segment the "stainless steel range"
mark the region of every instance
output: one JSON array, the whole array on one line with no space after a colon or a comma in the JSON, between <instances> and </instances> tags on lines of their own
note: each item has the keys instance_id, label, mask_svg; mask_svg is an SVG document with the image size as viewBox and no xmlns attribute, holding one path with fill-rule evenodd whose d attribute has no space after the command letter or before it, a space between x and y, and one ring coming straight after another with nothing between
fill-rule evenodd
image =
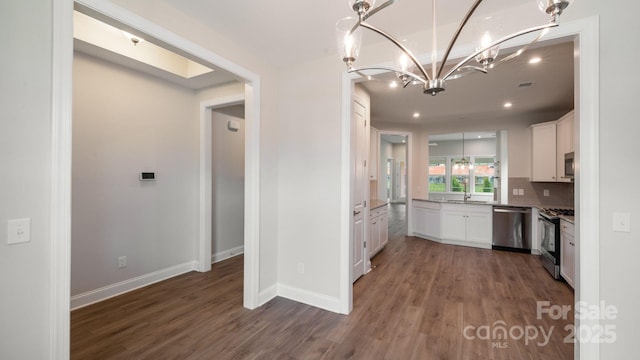
<instances>
[{"instance_id":1,"label":"stainless steel range","mask_svg":"<svg viewBox=\"0 0 640 360\"><path fill-rule=\"evenodd\" d=\"M552 208L544 208L539 211L538 225L540 249L541 253L541 258L544 268L556 279L560 279L560 252L561 248L560 241L560 216L574 216L574 209Z\"/></svg>"}]
</instances>

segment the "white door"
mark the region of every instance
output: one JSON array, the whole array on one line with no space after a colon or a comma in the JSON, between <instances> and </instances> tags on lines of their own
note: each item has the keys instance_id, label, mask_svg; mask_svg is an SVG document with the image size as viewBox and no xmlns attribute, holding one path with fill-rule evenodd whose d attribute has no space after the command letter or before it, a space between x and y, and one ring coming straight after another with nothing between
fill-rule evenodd
<instances>
[{"instance_id":1,"label":"white door","mask_svg":"<svg viewBox=\"0 0 640 360\"><path fill-rule=\"evenodd\" d=\"M365 107L354 101L353 130L353 139L355 160L353 166L353 216L353 282L365 273L366 260L365 251L365 223L364 219L365 211L365 182L368 178L366 175L365 161L367 153Z\"/></svg>"}]
</instances>

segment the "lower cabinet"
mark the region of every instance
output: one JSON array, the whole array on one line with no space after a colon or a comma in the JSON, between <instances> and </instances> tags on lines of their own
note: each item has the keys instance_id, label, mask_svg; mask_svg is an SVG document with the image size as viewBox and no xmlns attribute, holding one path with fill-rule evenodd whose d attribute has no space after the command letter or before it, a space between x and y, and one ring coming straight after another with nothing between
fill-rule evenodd
<instances>
[{"instance_id":1,"label":"lower cabinet","mask_svg":"<svg viewBox=\"0 0 640 360\"><path fill-rule=\"evenodd\" d=\"M442 204L441 221L441 238L443 242L462 245L486 248L491 248L492 240L492 205L460 204Z\"/></svg>"},{"instance_id":2,"label":"lower cabinet","mask_svg":"<svg viewBox=\"0 0 640 360\"><path fill-rule=\"evenodd\" d=\"M493 226L493 209L491 205L479 204L445 203L434 201L414 200L412 209L413 221L413 235L424 238L448 244L471 246L490 249L492 244Z\"/></svg>"},{"instance_id":3,"label":"lower cabinet","mask_svg":"<svg viewBox=\"0 0 640 360\"><path fill-rule=\"evenodd\" d=\"M440 239L440 203L433 202L419 201L413 201L413 208L414 234L421 237L425 237L433 240Z\"/></svg>"},{"instance_id":4,"label":"lower cabinet","mask_svg":"<svg viewBox=\"0 0 640 360\"><path fill-rule=\"evenodd\" d=\"M367 243L367 247L369 250L369 258L371 258L377 254L388 242L388 215L387 206L382 207L371 210L370 214L369 233L369 240Z\"/></svg>"},{"instance_id":5,"label":"lower cabinet","mask_svg":"<svg viewBox=\"0 0 640 360\"><path fill-rule=\"evenodd\" d=\"M561 276L565 279L570 286L574 288L575 272L575 249L576 241L574 233L574 224L565 220L561 220L560 227L561 238L560 269Z\"/></svg>"}]
</instances>

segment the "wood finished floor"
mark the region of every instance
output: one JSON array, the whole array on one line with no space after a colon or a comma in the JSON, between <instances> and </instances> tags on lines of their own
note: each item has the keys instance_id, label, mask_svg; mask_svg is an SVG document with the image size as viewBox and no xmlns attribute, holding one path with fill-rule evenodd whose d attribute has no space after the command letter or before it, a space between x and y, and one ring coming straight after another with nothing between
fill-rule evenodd
<instances>
[{"instance_id":1,"label":"wood finished floor","mask_svg":"<svg viewBox=\"0 0 640 360\"><path fill-rule=\"evenodd\" d=\"M536 256L514 253L444 245L404 235L404 212L400 205L391 205L390 244L372 261L376 268L354 284L354 304L352 313L347 316L336 314L281 298L274 299L262 307L252 311L242 308L242 256L216 264L210 273L190 273L71 312L71 359L511 359L573 359L573 345L564 343L565 326L573 322L573 312L568 319L555 321L546 316L536 319L536 301L549 301L553 304L573 305L573 293L566 284L554 280L545 272ZM467 340L463 334L465 326L499 326L503 320L507 329L539 326L547 332L553 328L551 339L545 347L515 339L519 334L517 330L506 340ZM469 329L468 336L477 334Z\"/></svg>"}]
</instances>

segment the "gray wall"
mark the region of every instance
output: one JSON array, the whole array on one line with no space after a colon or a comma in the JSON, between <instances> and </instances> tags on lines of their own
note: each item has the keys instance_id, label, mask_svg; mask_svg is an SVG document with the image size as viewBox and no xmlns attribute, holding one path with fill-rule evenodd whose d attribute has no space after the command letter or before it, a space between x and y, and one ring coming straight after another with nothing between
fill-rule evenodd
<instances>
[{"instance_id":1,"label":"gray wall","mask_svg":"<svg viewBox=\"0 0 640 360\"><path fill-rule=\"evenodd\" d=\"M74 59L73 160L72 187L72 235L71 292L74 295L194 260L197 225L197 199L199 168L198 157L199 131L198 108L193 91L76 52ZM156 173L156 181L138 181L140 171L152 171ZM118 256L127 256L127 268L118 269Z\"/></svg>"},{"instance_id":2,"label":"gray wall","mask_svg":"<svg viewBox=\"0 0 640 360\"><path fill-rule=\"evenodd\" d=\"M212 112L212 183L213 187L212 212L212 253L214 259L230 257L229 251L234 249L234 254L238 253L237 248L244 246L244 164L245 155L244 146L245 142L244 109L242 105L218 110ZM228 130L227 125L229 121L236 121L240 124L238 132Z\"/></svg>"}]
</instances>

